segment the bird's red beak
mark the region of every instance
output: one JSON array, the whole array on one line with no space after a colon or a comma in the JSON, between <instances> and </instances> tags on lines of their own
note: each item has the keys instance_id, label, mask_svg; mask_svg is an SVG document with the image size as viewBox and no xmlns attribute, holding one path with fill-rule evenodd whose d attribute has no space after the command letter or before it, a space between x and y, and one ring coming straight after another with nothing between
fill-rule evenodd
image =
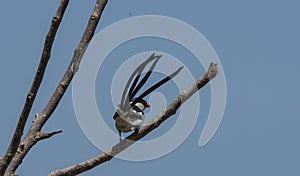
<instances>
[{"instance_id":1,"label":"bird's red beak","mask_svg":"<svg viewBox=\"0 0 300 176\"><path fill-rule=\"evenodd\" d=\"M145 106L146 108L150 107L150 104L147 103Z\"/></svg>"}]
</instances>

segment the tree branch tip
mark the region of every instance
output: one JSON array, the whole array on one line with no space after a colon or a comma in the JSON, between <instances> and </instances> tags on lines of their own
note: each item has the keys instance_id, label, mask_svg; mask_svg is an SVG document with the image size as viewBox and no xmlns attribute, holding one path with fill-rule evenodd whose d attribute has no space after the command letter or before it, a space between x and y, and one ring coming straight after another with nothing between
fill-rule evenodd
<instances>
[{"instance_id":1,"label":"tree branch tip","mask_svg":"<svg viewBox=\"0 0 300 176\"><path fill-rule=\"evenodd\" d=\"M59 130L55 131L49 133L53 135L61 133L64 131L62 130Z\"/></svg>"},{"instance_id":2,"label":"tree branch tip","mask_svg":"<svg viewBox=\"0 0 300 176\"><path fill-rule=\"evenodd\" d=\"M210 68L215 67L217 67L217 63L215 63L211 62L210 64Z\"/></svg>"},{"instance_id":3,"label":"tree branch tip","mask_svg":"<svg viewBox=\"0 0 300 176\"><path fill-rule=\"evenodd\" d=\"M59 130L56 132L60 133L64 131L63 130Z\"/></svg>"},{"instance_id":4,"label":"tree branch tip","mask_svg":"<svg viewBox=\"0 0 300 176\"><path fill-rule=\"evenodd\" d=\"M59 131L47 132L38 132L35 136L35 138L37 141L49 138L56 134L58 134L64 131L60 130L57 130Z\"/></svg>"},{"instance_id":5,"label":"tree branch tip","mask_svg":"<svg viewBox=\"0 0 300 176\"><path fill-rule=\"evenodd\" d=\"M216 63L211 63L209 68L207 72L208 74L213 75L217 75L218 73L218 68Z\"/></svg>"}]
</instances>

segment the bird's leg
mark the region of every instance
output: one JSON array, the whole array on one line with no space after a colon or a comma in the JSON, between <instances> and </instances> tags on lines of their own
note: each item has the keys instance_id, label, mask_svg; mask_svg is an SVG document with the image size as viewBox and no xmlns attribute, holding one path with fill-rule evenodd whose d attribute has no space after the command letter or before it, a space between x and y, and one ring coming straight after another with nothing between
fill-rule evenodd
<instances>
[{"instance_id":1,"label":"bird's leg","mask_svg":"<svg viewBox=\"0 0 300 176\"><path fill-rule=\"evenodd\" d=\"M121 132L122 131L118 130L119 134L119 139L120 143L122 140L121 136Z\"/></svg>"}]
</instances>

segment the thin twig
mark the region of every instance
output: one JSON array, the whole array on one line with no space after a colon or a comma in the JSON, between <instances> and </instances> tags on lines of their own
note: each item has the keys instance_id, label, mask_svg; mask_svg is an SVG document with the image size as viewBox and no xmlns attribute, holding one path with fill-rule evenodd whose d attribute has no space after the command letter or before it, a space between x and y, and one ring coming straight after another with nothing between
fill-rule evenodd
<instances>
[{"instance_id":1,"label":"thin twig","mask_svg":"<svg viewBox=\"0 0 300 176\"><path fill-rule=\"evenodd\" d=\"M149 133L155 129L167 119L176 113L177 109L196 92L204 86L217 75L218 71L216 64L211 64L207 72L195 82L187 89L182 92L167 108L158 115L150 122L129 136L125 139L120 142L107 151L99 155L89 159L85 161L74 165L60 170L54 171L47 176L71 176L79 174L91 169L101 164L110 160L115 156Z\"/></svg>"},{"instance_id":2,"label":"thin twig","mask_svg":"<svg viewBox=\"0 0 300 176\"><path fill-rule=\"evenodd\" d=\"M9 146L5 155L0 161L0 175L3 175L8 166L16 152L20 143L23 133L25 125L29 115L36 96L42 81L46 68L48 62L50 58L51 51L56 34L58 29L69 1L70 0L62 0L59 6L57 11L52 20L52 23L46 37L42 54L37 71L36 72L35 76L30 89L27 95L25 103L17 124L16 128Z\"/></svg>"},{"instance_id":3,"label":"thin twig","mask_svg":"<svg viewBox=\"0 0 300 176\"><path fill-rule=\"evenodd\" d=\"M36 118L32 124L29 131L22 142L23 148L16 153L15 154L7 169L5 173L6 174L14 173L15 171L22 162L24 158L33 146L38 142L45 138L34 138L41 130L43 126L47 121L50 117L58 105L60 101L68 87L75 73L76 73L83 54L88 44L93 36L98 23L105 6L107 4L107 0L97 0L95 7L91 15L86 29L77 48L76 48L72 59L63 77L49 101L41 113L36 115Z\"/></svg>"},{"instance_id":4,"label":"thin twig","mask_svg":"<svg viewBox=\"0 0 300 176\"><path fill-rule=\"evenodd\" d=\"M57 130L59 131L47 132L38 132L35 136L36 140L40 140L47 139L51 137L56 134L58 134L62 132L62 130Z\"/></svg>"}]
</instances>

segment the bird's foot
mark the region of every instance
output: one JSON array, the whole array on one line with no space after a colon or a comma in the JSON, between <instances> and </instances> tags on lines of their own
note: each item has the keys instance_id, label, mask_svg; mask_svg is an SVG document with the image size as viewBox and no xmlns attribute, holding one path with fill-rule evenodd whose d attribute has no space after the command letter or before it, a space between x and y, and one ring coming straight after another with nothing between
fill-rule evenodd
<instances>
[{"instance_id":1,"label":"bird's foot","mask_svg":"<svg viewBox=\"0 0 300 176\"><path fill-rule=\"evenodd\" d=\"M140 128L137 128L133 131L136 133L138 133L138 132Z\"/></svg>"}]
</instances>

